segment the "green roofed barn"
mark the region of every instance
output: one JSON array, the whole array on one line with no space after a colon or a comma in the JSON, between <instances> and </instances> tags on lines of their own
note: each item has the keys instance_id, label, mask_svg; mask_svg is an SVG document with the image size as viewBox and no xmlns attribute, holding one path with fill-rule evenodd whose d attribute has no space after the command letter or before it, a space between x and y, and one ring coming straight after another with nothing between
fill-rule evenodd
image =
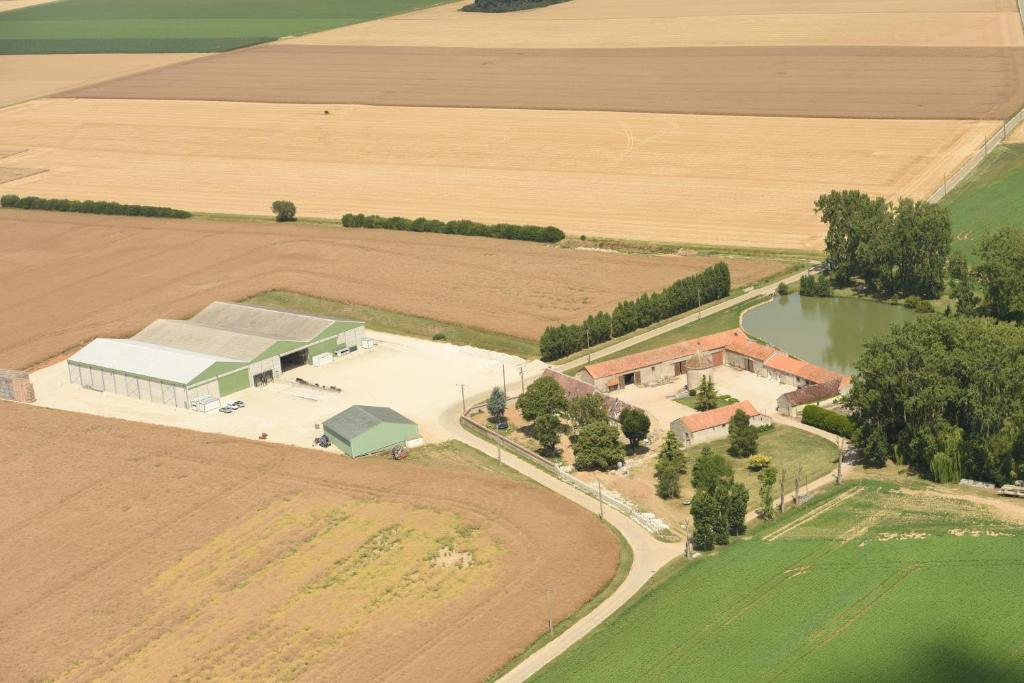
<instances>
[{"instance_id":1,"label":"green roofed barn","mask_svg":"<svg viewBox=\"0 0 1024 683\"><path fill-rule=\"evenodd\" d=\"M218 399L250 387L269 383L290 369L309 364L319 364L339 355L358 349L365 337L365 328L362 322L312 316L225 302L215 302L189 320L157 320L130 339L96 339L70 358L68 364L70 381L85 387L178 407L198 409L204 399Z\"/></svg>"},{"instance_id":2,"label":"green roofed barn","mask_svg":"<svg viewBox=\"0 0 1024 683\"><path fill-rule=\"evenodd\" d=\"M389 449L397 445L417 445L421 438L416 424L391 408L360 405L355 405L325 421L324 426L325 433L332 443L351 457L357 457Z\"/></svg>"}]
</instances>

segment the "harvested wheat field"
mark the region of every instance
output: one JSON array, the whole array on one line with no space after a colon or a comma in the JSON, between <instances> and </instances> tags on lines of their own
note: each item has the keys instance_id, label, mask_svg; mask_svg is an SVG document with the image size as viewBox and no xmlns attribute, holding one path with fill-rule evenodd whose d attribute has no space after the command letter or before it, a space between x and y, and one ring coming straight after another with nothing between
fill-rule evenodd
<instances>
[{"instance_id":1,"label":"harvested wheat field","mask_svg":"<svg viewBox=\"0 0 1024 683\"><path fill-rule=\"evenodd\" d=\"M55 54L51 55L0 55L0 80L3 84L0 94L0 107L52 94L63 90L85 86L151 69L194 59L203 55L191 54ZM0 12L4 8L0 2Z\"/></svg>"},{"instance_id":2,"label":"harvested wheat field","mask_svg":"<svg viewBox=\"0 0 1024 683\"><path fill-rule=\"evenodd\" d=\"M247 680L482 680L546 630L545 586L552 587L556 621L574 612L611 580L620 559L617 539L590 514L532 482L508 473L462 444L450 443L418 449L403 463L382 459L354 461L333 454L5 403L0 411L5 446L0 458L5 494L0 500L0 571L6 588L0 595L0 677L4 680L193 680L203 678Z\"/></svg>"},{"instance_id":3,"label":"harvested wheat field","mask_svg":"<svg viewBox=\"0 0 1024 683\"><path fill-rule=\"evenodd\" d=\"M597 49L498 49L268 45L171 66L62 93L65 97L355 104L522 109L552 109L818 117L968 119L1008 118L1024 105L1024 48L790 47ZM843 79L842 88L834 88L839 73Z\"/></svg>"},{"instance_id":4,"label":"harvested wheat field","mask_svg":"<svg viewBox=\"0 0 1024 683\"><path fill-rule=\"evenodd\" d=\"M337 218L346 212L556 225L571 235L583 234L688 243L787 248L821 248L824 230L811 209L818 194L852 186L876 195L926 197L1001 124L993 121L821 119L516 110L382 107L122 100L48 99L0 110L0 140L25 152L0 160L0 166L46 168L50 171L3 184L3 192L174 206L195 211L266 214L273 198L294 200L301 215Z\"/></svg>"},{"instance_id":5,"label":"harvested wheat field","mask_svg":"<svg viewBox=\"0 0 1024 683\"><path fill-rule=\"evenodd\" d=\"M784 45L1024 46L1024 36L1014 0L856 0L840 3L833 0L740 0L736 2L660 0L574 0L536 10L498 15L460 12L459 2L366 23L329 30L289 40L288 44L459 47L563 48Z\"/></svg>"},{"instance_id":6,"label":"harvested wheat field","mask_svg":"<svg viewBox=\"0 0 1024 683\"><path fill-rule=\"evenodd\" d=\"M573 321L632 296L659 288L720 260L711 256L643 256L552 248L534 244L481 238L316 226L101 216L0 209L0 283L0 332L0 367L26 367L98 336L122 337L134 334L158 317L187 318L214 300L239 300L263 290L285 289L492 330L526 338L537 338L548 324ZM784 264L771 259L727 258L736 284L753 282L780 270Z\"/></svg>"}]
</instances>

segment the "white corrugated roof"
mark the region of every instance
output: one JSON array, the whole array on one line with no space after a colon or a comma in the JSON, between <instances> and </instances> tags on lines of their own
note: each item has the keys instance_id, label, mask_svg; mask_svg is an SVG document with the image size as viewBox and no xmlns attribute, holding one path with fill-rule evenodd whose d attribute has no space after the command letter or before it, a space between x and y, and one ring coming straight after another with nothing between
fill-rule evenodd
<instances>
[{"instance_id":1,"label":"white corrugated roof","mask_svg":"<svg viewBox=\"0 0 1024 683\"><path fill-rule=\"evenodd\" d=\"M129 339L96 338L71 357L70 361L179 384L186 384L218 362L238 363L234 359L161 346Z\"/></svg>"},{"instance_id":2,"label":"white corrugated roof","mask_svg":"<svg viewBox=\"0 0 1024 683\"><path fill-rule=\"evenodd\" d=\"M158 319L134 336L135 340L157 345L190 351L197 353L227 357L241 361L250 362L268 349L277 340L273 337L242 333L214 327L191 321Z\"/></svg>"},{"instance_id":3,"label":"white corrugated roof","mask_svg":"<svg viewBox=\"0 0 1024 683\"><path fill-rule=\"evenodd\" d=\"M311 341L336 320L321 317L287 312L246 305L218 301L211 304L194 316L191 321L214 327L242 333L269 336L282 340Z\"/></svg>"}]
</instances>

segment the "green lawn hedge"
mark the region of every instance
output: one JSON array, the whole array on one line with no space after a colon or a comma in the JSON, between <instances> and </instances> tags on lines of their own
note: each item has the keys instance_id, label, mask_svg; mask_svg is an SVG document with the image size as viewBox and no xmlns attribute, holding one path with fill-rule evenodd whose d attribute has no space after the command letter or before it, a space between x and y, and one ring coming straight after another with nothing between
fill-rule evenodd
<instances>
[{"instance_id":1,"label":"green lawn hedge","mask_svg":"<svg viewBox=\"0 0 1024 683\"><path fill-rule=\"evenodd\" d=\"M854 433L854 424L850 418L830 410L825 409L815 405L806 405L802 412L802 423L815 427L846 438L852 438Z\"/></svg>"},{"instance_id":2,"label":"green lawn hedge","mask_svg":"<svg viewBox=\"0 0 1024 683\"><path fill-rule=\"evenodd\" d=\"M33 196L20 197L13 194L8 194L0 197L0 207L25 209L98 214L178 218L189 218L192 214L186 211L163 207L88 200L83 201L77 200L44 198Z\"/></svg>"}]
</instances>

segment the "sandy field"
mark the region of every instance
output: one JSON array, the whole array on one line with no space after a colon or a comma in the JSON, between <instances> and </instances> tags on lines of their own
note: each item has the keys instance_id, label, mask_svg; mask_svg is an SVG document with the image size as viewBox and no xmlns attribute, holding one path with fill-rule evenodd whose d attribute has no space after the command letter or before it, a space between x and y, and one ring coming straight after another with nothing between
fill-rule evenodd
<instances>
[{"instance_id":1,"label":"sandy field","mask_svg":"<svg viewBox=\"0 0 1024 683\"><path fill-rule=\"evenodd\" d=\"M44 168L50 171L5 183L2 189L13 193L166 205L197 211L266 214L271 199L289 198L304 216L336 217L348 212L557 225L569 233L690 243L788 248L821 248L824 229L811 210L819 193L850 186L876 195L926 197L1001 124L989 121L821 119L516 110L343 106L119 100L51 99L25 103L0 111L0 137L7 146L27 151L2 159L0 166Z\"/></svg>"},{"instance_id":2,"label":"sandy field","mask_svg":"<svg viewBox=\"0 0 1024 683\"><path fill-rule=\"evenodd\" d=\"M1024 48L922 48L810 47L672 48L547 50L269 45L175 65L61 94L68 97L358 104L448 107L471 107L866 118L990 119L1011 117L1024 103ZM843 88L834 88L838 73L843 75Z\"/></svg>"},{"instance_id":3,"label":"sandy field","mask_svg":"<svg viewBox=\"0 0 1024 683\"><path fill-rule=\"evenodd\" d=\"M0 81L4 84L0 90L0 107L48 95L71 88L75 88L151 69L194 59L203 55L173 54L69 54L37 55L0 55ZM0 12L5 5L0 4Z\"/></svg>"},{"instance_id":4,"label":"sandy field","mask_svg":"<svg viewBox=\"0 0 1024 683\"><path fill-rule=\"evenodd\" d=\"M618 561L618 542L590 513L532 483L494 473L493 466L453 446L417 452L401 463L380 459L350 460L339 455L7 403L0 407L0 432L5 436L0 468L5 494L0 500L0 567L5 589L0 594L0 678L7 680L301 679L308 680L482 680L546 629L546 587L551 586L556 621L577 609L611 579ZM76 439L70 467L68 438Z\"/></svg>"},{"instance_id":5,"label":"sandy field","mask_svg":"<svg viewBox=\"0 0 1024 683\"><path fill-rule=\"evenodd\" d=\"M702 0L683 2L676 0L575 0L533 11L503 14L463 13L458 3L300 37L288 42L311 45L343 45L540 48L784 45L1024 46L1020 19L1013 0L946 0L938 3L927 0L857 0L841 3L830 0L742 0L730 3Z\"/></svg>"},{"instance_id":6,"label":"sandy field","mask_svg":"<svg viewBox=\"0 0 1024 683\"><path fill-rule=\"evenodd\" d=\"M57 0L0 0L0 13L37 5L50 3Z\"/></svg>"},{"instance_id":7,"label":"sandy field","mask_svg":"<svg viewBox=\"0 0 1024 683\"><path fill-rule=\"evenodd\" d=\"M720 260L709 256L645 256L562 249L528 243L466 237L312 226L99 216L0 209L0 321L0 367L26 367L98 336L131 336L157 318L188 318L213 300L238 300L267 289L286 289L534 338L550 323L576 321L597 310L610 307L622 299L659 288ZM779 270L778 260L728 259L735 283L752 282Z\"/></svg>"}]
</instances>

